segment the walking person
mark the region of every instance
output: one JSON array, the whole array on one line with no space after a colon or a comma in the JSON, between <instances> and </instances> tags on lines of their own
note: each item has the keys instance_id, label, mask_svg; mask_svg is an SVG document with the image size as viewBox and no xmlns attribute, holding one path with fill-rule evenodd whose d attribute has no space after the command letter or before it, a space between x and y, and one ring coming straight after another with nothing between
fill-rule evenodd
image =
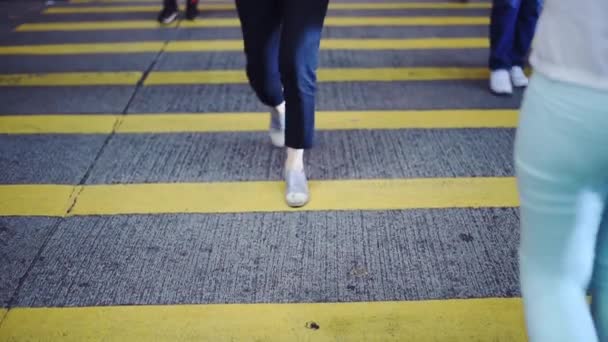
<instances>
[{"instance_id":1,"label":"walking person","mask_svg":"<svg viewBox=\"0 0 608 342\"><path fill-rule=\"evenodd\" d=\"M608 59L608 0L546 0L532 51L531 62L535 71L525 95L515 146L515 161L521 205L520 279L530 342L608 341ZM589 285L591 290L591 309L587 302L587 292Z\"/></svg>"},{"instance_id":2,"label":"walking person","mask_svg":"<svg viewBox=\"0 0 608 342\"><path fill-rule=\"evenodd\" d=\"M493 93L499 95L511 95L514 87L524 87L528 85L528 79L524 72L524 67L534 34L536 25L541 9L541 0L493 0L490 29L490 50L489 67L491 71L490 78L490 88Z\"/></svg>"},{"instance_id":3,"label":"walking person","mask_svg":"<svg viewBox=\"0 0 608 342\"><path fill-rule=\"evenodd\" d=\"M158 21L162 24L169 24L176 20L179 14L179 10L177 0L163 0L163 7L161 11L158 15ZM186 0L186 11L185 15L187 20L193 20L197 17L199 12L198 7L198 0Z\"/></svg>"},{"instance_id":4,"label":"walking person","mask_svg":"<svg viewBox=\"0 0 608 342\"><path fill-rule=\"evenodd\" d=\"M247 63L246 70L250 84L262 103L270 108L270 137L273 144L278 147L287 147L284 174L286 185L286 201L289 206L298 207L305 205L309 200L310 196L304 168L304 150L313 147L316 80L316 73L321 35L329 0L235 0L243 34Z\"/></svg>"}]
</instances>

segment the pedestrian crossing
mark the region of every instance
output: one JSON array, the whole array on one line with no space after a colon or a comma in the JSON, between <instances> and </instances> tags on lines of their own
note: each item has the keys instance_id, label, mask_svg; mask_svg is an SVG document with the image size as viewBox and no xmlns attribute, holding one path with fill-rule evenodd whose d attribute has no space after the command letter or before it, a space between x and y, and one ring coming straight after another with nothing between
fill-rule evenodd
<instances>
[{"instance_id":1,"label":"pedestrian crossing","mask_svg":"<svg viewBox=\"0 0 608 342\"><path fill-rule=\"evenodd\" d=\"M242 41L220 32L239 28L231 2L201 2L201 18L160 27L153 19L159 2L146 0L73 0L43 9L35 20L19 23L0 47L0 58L65 63L52 72L23 71L0 74L6 109L0 109L0 167L8 171L0 176L0 225L11 235L0 234L0 242L21 247L8 250L9 271L16 276L0 287L0 340L217 341L245 340L386 341L526 341L517 280L518 201L511 160L512 138L518 115L512 101L491 98L484 86L489 73L482 61L461 62L467 51L482 51L489 46L485 33L489 18L467 10L489 10L489 2L331 2L321 60L339 60L319 70L320 96L316 122L320 144L310 157L312 202L301 210L285 206L280 171L281 151L266 144L267 116L248 91L245 73L226 60L242 50ZM418 52L454 56L453 63L436 65L433 59L405 66L400 60ZM123 69L117 57L135 58L146 53L156 54L145 69ZM111 69L101 66L75 71L78 60L96 57L117 62ZM197 59L218 58L212 69L183 59L190 53L199 53ZM149 20L112 19L114 13L149 13ZM32 103L23 106L7 95L26 92ZM145 32L147 39L117 37L132 32ZM231 18L206 17L217 10L231 12ZM340 10L361 11L361 16L332 15ZM407 14L403 10L426 10L429 15ZM165 111L183 105L191 111ZM87 17L107 13L108 20ZM98 99L79 98L83 91ZM117 35L89 39L105 32ZM372 102L368 94L385 95ZM426 26L444 31L425 31Z\"/></svg>"}]
</instances>

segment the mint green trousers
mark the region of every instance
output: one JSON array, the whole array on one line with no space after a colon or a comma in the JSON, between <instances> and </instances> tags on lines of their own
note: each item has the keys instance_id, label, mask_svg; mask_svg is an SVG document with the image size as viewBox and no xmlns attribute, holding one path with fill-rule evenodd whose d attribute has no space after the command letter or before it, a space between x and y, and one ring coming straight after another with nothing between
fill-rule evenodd
<instances>
[{"instance_id":1,"label":"mint green trousers","mask_svg":"<svg viewBox=\"0 0 608 342\"><path fill-rule=\"evenodd\" d=\"M515 162L521 205L520 279L528 333L531 342L585 342L608 341L608 218L606 207L608 192L608 92L552 80L535 73L526 92L521 111L515 146ZM591 308L587 299L589 289L592 296Z\"/></svg>"}]
</instances>

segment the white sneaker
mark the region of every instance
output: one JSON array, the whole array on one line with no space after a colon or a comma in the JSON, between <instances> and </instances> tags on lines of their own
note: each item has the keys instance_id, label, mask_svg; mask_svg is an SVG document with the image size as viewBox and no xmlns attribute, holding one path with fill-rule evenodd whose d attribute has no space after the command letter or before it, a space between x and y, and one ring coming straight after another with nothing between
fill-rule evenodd
<instances>
[{"instance_id":1,"label":"white sneaker","mask_svg":"<svg viewBox=\"0 0 608 342\"><path fill-rule=\"evenodd\" d=\"M510 95L513 93L513 89L511 81L509 72L503 69L499 69L491 72L490 79L490 88L492 92L498 95Z\"/></svg>"},{"instance_id":2,"label":"white sneaker","mask_svg":"<svg viewBox=\"0 0 608 342\"><path fill-rule=\"evenodd\" d=\"M510 75L513 86L518 87L525 87L528 85L529 81L522 68L518 66L513 66L510 71Z\"/></svg>"},{"instance_id":3,"label":"white sneaker","mask_svg":"<svg viewBox=\"0 0 608 342\"><path fill-rule=\"evenodd\" d=\"M288 206L296 208L301 207L307 204L310 198L310 195L306 176L304 171L286 170L285 173L286 187L286 191L285 195Z\"/></svg>"}]
</instances>

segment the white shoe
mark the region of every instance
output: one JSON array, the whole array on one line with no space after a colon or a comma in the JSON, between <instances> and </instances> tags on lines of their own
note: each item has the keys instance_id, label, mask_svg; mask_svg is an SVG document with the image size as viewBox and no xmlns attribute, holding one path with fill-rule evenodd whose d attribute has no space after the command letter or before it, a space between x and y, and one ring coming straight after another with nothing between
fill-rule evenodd
<instances>
[{"instance_id":1,"label":"white shoe","mask_svg":"<svg viewBox=\"0 0 608 342\"><path fill-rule=\"evenodd\" d=\"M299 171L293 170L286 170L285 173L286 189L285 196L288 206L295 208L301 207L305 205L309 202L310 196L307 180L304 170Z\"/></svg>"},{"instance_id":2,"label":"white shoe","mask_svg":"<svg viewBox=\"0 0 608 342\"><path fill-rule=\"evenodd\" d=\"M284 147L285 143L285 105L284 103L274 108L271 108L271 116L269 132L272 144L277 147Z\"/></svg>"},{"instance_id":3,"label":"white shoe","mask_svg":"<svg viewBox=\"0 0 608 342\"><path fill-rule=\"evenodd\" d=\"M528 78L525 74L522 68L518 66L515 66L511 68L510 72L510 76L512 83L514 87L527 87L529 82Z\"/></svg>"},{"instance_id":4,"label":"white shoe","mask_svg":"<svg viewBox=\"0 0 608 342\"><path fill-rule=\"evenodd\" d=\"M513 87L511 82L510 75L508 71L503 69L499 69L491 72L490 79L490 88L492 92L498 95L511 95L513 92Z\"/></svg>"}]
</instances>

